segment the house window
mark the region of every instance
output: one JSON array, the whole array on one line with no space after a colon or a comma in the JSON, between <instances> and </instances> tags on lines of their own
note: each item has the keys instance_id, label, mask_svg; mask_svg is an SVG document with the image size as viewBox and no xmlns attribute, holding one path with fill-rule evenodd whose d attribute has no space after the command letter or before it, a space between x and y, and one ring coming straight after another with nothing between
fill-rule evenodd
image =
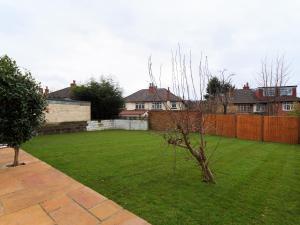
<instances>
[{"instance_id":1,"label":"house window","mask_svg":"<svg viewBox=\"0 0 300 225\"><path fill-rule=\"evenodd\" d=\"M242 104L238 105L238 111L242 113L247 113L251 112L251 105L249 104Z\"/></svg>"},{"instance_id":2,"label":"house window","mask_svg":"<svg viewBox=\"0 0 300 225\"><path fill-rule=\"evenodd\" d=\"M144 109L145 108L145 104L143 103L136 103L135 109Z\"/></svg>"},{"instance_id":3,"label":"house window","mask_svg":"<svg viewBox=\"0 0 300 225\"><path fill-rule=\"evenodd\" d=\"M265 105L263 104L256 104L256 112L265 112Z\"/></svg>"},{"instance_id":4,"label":"house window","mask_svg":"<svg viewBox=\"0 0 300 225\"><path fill-rule=\"evenodd\" d=\"M291 96L292 94L292 88L290 87L281 87L280 90L280 96Z\"/></svg>"},{"instance_id":5,"label":"house window","mask_svg":"<svg viewBox=\"0 0 300 225\"><path fill-rule=\"evenodd\" d=\"M285 111L292 111L294 107L294 104L291 102L283 102L282 105L282 110Z\"/></svg>"},{"instance_id":6,"label":"house window","mask_svg":"<svg viewBox=\"0 0 300 225\"><path fill-rule=\"evenodd\" d=\"M152 109L162 109L162 103L160 102L153 102L152 105Z\"/></svg>"},{"instance_id":7,"label":"house window","mask_svg":"<svg viewBox=\"0 0 300 225\"><path fill-rule=\"evenodd\" d=\"M273 87L271 88L264 88L263 91L263 95L266 96L275 96L275 88Z\"/></svg>"},{"instance_id":8,"label":"house window","mask_svg":"<svg viewBox=\"0 0 300 225\"><path fill-rule=\"evenodd\" d=\"M171 109L177 109L177 105L176 102L171 102Z\"/></svg>"}]
</instances>

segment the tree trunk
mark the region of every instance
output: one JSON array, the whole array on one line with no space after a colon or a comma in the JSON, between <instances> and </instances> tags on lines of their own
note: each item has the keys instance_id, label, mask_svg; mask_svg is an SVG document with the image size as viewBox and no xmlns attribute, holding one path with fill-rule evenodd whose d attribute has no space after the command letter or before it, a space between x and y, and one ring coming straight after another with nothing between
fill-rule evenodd
<instances>
[{"instance_id":1,"label":"tree trunk","mask_svg":"<svg viewBox=\"0 0 300 225\"><path fill-rule=\"evenodd\" d=\"M226 114L227 114L227 105L223 105L223 110L224 108L223 113Z\"/></svg>"},{"instance_id":2,"label":"tree trunk","mask_svg":"<svg viewBox=\"0 0 300 225\"><path fill-rule=\"evenodd\" d=\"M199 158L198 156L197 159L201 168L202 172L203 181L209 183L215 183L214 177L213 174L208 166L207 161L206 163L206 158L203 150L200 150Z\"/></svg>"},{"instance_id":3,"label":"tree trunk","mask_svg":"<svg viewBox=\"0 0 300 225\"><path fill-rule=\"evenodd\" d=\"M14 151L15 153L14 158L13 167L15 167L19 165L19 147L14 147Z\"/></svg>"}]
</instances>

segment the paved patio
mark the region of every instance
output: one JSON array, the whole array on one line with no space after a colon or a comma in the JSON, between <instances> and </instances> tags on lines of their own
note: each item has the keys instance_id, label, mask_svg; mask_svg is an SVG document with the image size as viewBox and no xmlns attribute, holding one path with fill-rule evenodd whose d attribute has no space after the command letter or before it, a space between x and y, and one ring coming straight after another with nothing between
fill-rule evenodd
<instances>
[{"instance_id":1,"label":"paved patio","mask_svg":"<svg viewBox=\"0 0 300 225\"><path fill-rule=\"evenodd\" d=\"M0 149L0 225L55 225L94 225L98 224L105 225L145 225L149 223L126 210L117 204L87 187L71 178L47 164L23 151L20 152L20 161L27 164L14 168L7 168L6 165L12 162L13 156L13 149Z\"/></svg>"}]
</instances>

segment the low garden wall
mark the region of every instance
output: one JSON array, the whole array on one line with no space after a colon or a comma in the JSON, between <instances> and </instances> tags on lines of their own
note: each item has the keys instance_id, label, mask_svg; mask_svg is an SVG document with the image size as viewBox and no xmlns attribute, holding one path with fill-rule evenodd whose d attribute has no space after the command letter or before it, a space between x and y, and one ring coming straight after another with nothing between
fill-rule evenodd
<instances>
[{"instance_id":1,"label":"low garden wall","mask_svg":"<svg viewBox=\"0 0 300 225\"><path fill-rule=\"evenodd\" d=\"M115 120L110 120L92 121L88 121L87 131L91 131L99 130L114 129L133 130L148 130L148 121L146 120L133 120L117 119L113 119Z\"/></svg>"},{"instance_id":2,"label":"low garden wall","mask_svg":"<svg viewBox=\"0 0 300 225\"><path fill-rule=\"evenodd\" d=\"M205 115L205 130L207 134L250 140L296 144L300 143L300 117L278 116L268 116L237 114L222 115L220 114L211 114L209 115ZM174 126L174 120L181 112L172 112L172 113L164 111L149 111L149 125L150 129L160 131L165 131ZM198 112L189 112L190 122L192 123L192 127L197 127L199 120Z\"/></svg>"}]
</instances>

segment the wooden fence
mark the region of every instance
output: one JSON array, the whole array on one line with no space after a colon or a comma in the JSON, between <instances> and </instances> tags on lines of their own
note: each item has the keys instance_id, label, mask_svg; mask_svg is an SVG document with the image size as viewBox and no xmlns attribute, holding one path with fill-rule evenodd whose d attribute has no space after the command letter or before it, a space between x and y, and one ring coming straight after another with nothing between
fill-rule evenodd
<instances>
[{"instance_id":1,"label":"wooden fence","mask_svg":"<svg viewBox=\"0 0 300 225\"><path fill-rule=\"evenodd\" d=\"M230 114L228 115L213 114L205 116L205 131L207 134L238 138L240 139L271 142L277 142L293 144L300 144L300 118L296 117L280 116L267 116L238 114L236 115ZM171 128L174 124L174 118L182 112L173 112L171 117L170 113L165 111L154 111L149 113L149 127L153 130L163 131ZM190 120L197 128L197 112L189 112Z\"/></svg>"}]
</instances>

